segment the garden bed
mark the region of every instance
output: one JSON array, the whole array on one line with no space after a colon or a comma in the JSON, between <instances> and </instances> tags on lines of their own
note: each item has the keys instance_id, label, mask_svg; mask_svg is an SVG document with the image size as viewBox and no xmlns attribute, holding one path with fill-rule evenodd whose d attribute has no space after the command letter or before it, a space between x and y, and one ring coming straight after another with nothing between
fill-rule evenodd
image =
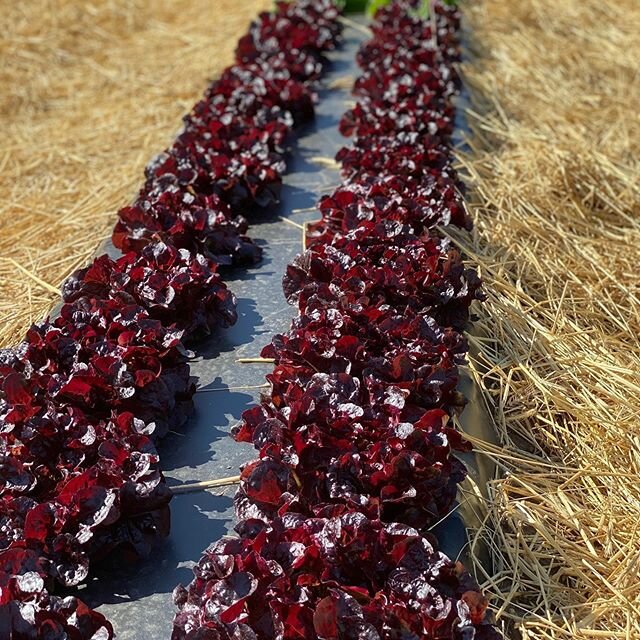
<instances>
[{"instance_id":1,"label":"garden bed","mask_svg":"<svg viewBox=\"0 0 640 640\"><path fill-rule=\"evenodd\" d=\"M209 356L191 371L201 378L197 396L201 416L192 437L178 432L191 408L187 358L181 343L235 323L234 301L209 260L228 265L254 263L263 251L244 236L245 222L229 214L274 202L282 170L281 138L292 125L310 119L308 84L321 70L322 52L332 49L338 30L332 17L309 21L315 10L304 4L278 6L296 26L282 31L282 21L264 15L238 47L239 66L227 71L190 115L176 143L148 166L145 185L135 205L121 209L113 240L118 247L132 252L121 258L102 257L64 283L61 316L30 331L23 346L3 354L5 412L13 451L4 496L10 536L3 557L15 630L22 629L32 592L42 613L34 623L79 626L84 634L110 637L108 623L72 599L50 601L46 591L56 581L70 588L84 581L91 560L101 590L114 566L104 569L112 551L148 553L152 539L168 533L168 495L153 446L170 433L170 453L162 466L175 471L176 493L186 498L209 484L232 485L235 478L210 477L222 461L228 470L244 460L238 449L215 447L215 466L207 465L214 424L238 411L239 392L260 388L235 371L273 361L271 396L243 415L235 438L254 442L261 459L244 467L235 503L240 538L224 540L200 562L196 582L173 592L180 609L173 637L196 637L199 623L224 634L247 633L251 625L270 636L271 625L331 637L350 620L373 638L401 627L441 637L497 637L485 617L486 601L470 576L434 548L430 532L437 529L457 554L464 545L464 535L454 541L455 496L466 469L453 452L470 450L453 422L465 403L457 388L471 300L482 299L479 280L442 233L440 226L470 227L450 155L455 75L457 16L442 9L435 53L426 46L433 22L417 20L400 4L378 15L374 40L357 54L363 72L355 85L362 102L341 118L340 131L357 134L353 147L339 151L344 187L337 187L308 166L334 163L325 156L305 156L305 148L334 142L320 124L301 144L287 204L306 199L323 183L332 194L321 201L322 220L309 225L281 216L264 227L270 249L283 249L235 281L267 295L247 297L236 331L200 352L235 358L235 366L217 366L213 381ZM300 311L289 332L276 336L260 357L236 358L251 345L259 323L268 328L290 315L273 298L273 267L283 266L289 245L312 248L285 268L285 293ZM207 507L186 502L172 550L183 556L187 531L202 530L187 514ZM40 442L43 423L64 443L55 467ZM208 580L218 594L215 615L196 602ZM329 532L343 528L345 556L333 557ZM288 587L260 567L277 566L301 582ZM226 575L206 578L200 572L207 562L225 562ZM311 53L290 54L278 39L308 43ZM222 207L215 221L200 227L205 206ZM148 592L135 577L128 588L136 599ZM294 565L277 554L283 544L299 557ZM246 576L254 586L246 595L234 595ZM188 561L169 556L176 577ZM354 573L360 541L365 574ZM261 74L271 75L273 62L279 66L263 92ZM252 576L240 568L262 556ZM380 98L376 73L392 97ZM236 569L221 558L234 548ZM223 494L207 509L224 511ZM289 240L281 225L301 233ZM84 595L104 600L96 590L84 589ZM313 557L327 564L322 578ZM306 206L291 209L291 216L308 212ZM296 578L301 561L312 565ZM266 622L266 601L275 618ZM264 429L276 431L264 443Z\"/></svg>"}]
</instances>

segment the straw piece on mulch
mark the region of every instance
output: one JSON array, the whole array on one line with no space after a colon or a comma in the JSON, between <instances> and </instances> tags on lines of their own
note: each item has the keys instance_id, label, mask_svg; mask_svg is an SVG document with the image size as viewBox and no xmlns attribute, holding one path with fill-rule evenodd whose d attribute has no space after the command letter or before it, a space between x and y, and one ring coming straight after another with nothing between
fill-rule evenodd
<instances>
[{"instance_id":1,"label":"straw piece on mulch","mask_svg":"<svg viewBox=\"0 0 640 640\"><path fill-rule=\"evenodd\" d=\"M476 441L479 452L495 460L501 474L489 487L482 528L473 532L472 550L479 559L482 547L490 549L490 567L475 567L491 594L501 619L524 639L583 640L598 638L640 638L640 277L640 117L640 5L634 0L603 2L596 0L523 0L516 2L481 0L465 4L475 56L464 71L473 95L471 148L459 158L470 183L476 228L471 238L459 233L455 239L482 271L489 300L478 308L475 370L480 372L486 398L492 403L500 446Z\"/></svg>"},{"instance_id":2,"label":"straw piece on mulch","mask_svg":"<svg viewBox=\"0 0 640 640\"><path fill-rule=\"evenodd\" d=\"M87 263L114 226L116 211L135 195L145 163L169 144L180 126L180 118L196 102L210 80L231 62L235 42L258 12L273 5L271 0L100 0L88 4L69 0L36 0L29 2L4 3L3 12L3 34L0 43L0 121L2 132L0 147L0 348L19 342L30 324L46 315L58 297L57 287L72 270Z\"/></svg>"}]
</instances>

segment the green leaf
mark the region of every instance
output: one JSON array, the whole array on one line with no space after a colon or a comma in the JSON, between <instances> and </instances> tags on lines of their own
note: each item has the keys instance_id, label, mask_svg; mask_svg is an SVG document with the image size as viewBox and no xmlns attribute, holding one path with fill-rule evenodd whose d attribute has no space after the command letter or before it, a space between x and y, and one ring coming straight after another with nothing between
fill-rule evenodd
<instances>
[{"instance_id":1,"label":"green leaf","mask_svg":"<svg viewBox=\"0 0 640 640\"><path fill-rule=\"evenodd\" d=\"M367 0L342 0L341 3L343 9L348 13L360 13L364 12L367 4Z\"/></svg>"},{"instance_id":2,"label":"green leaf","mask_svg":"<svg viewBox=\"0 0 640 640\"><path fill-rule=\"evenodd\" d=\"M430 0L422 0L416 12L417 17L421 19L425 20L430 17L431 9L431 4Z\"/></svg>"},{"instance_id":3,"label":"green leaf","mask_svg":"<svg viewBox=\"0 0 640 640\"><path fill-rule=\"evenodd\" d=\"M391 0L368 0L366 13L369 17L373 17L377 11L379 9L390 4Z\"/></svg>"},{"instance_id":4,"label":"green leaf","mask_svg":"<svg viewBox=\"0 0 640 640\"><path fill-rule=\"evenodd\" d=\"M408 12L412 17L422 20L426 20L430 15L430 8L431 4L430 0L421 0L421 1L418 7L414 9L409 9Z\"/></svg>"}]
</instances>

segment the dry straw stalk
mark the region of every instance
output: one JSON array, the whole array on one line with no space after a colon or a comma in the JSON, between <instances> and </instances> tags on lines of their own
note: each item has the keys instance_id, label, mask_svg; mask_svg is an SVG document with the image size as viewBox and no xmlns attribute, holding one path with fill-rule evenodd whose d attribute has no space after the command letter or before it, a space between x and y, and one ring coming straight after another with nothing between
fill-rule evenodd
<instances>
[{"instance_id":1,"label":"dry straw stalk","mask_svg":"<svg viewBox=\"0 0 640 640\"><path fill-rule=\"evenodd\" d=\"M473 237L455 237L482 272L490 300L478 312L475 368L492 405L500 446L477 442L478 450L497 461L501 476L491 484L482 527L474 533L472 548L478 557L483 543L490 548L491 566L477 568L513 636L539 640L640 638L640 291L637 266L640 253L640 5L634 0L603 2L599 0L523 0L516 2L483 0L465 5L475 55L464 71L474 99L470 148L460 159L473 190L472 208L477 222Z\"/></svg>"}]
</instances>

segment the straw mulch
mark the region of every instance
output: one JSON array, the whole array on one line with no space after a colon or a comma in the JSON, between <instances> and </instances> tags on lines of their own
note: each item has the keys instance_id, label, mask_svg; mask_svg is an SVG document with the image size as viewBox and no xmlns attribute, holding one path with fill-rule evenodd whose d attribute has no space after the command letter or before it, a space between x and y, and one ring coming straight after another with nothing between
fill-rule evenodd
<instances>
[{"instance_id":1,"label":"straw mulch","mask_svg":"<svg viewBox=\"0 0 640 640\"><path fill-rule=\"evenodd\" d=\"M477 568L512 636L533 639L640 639L640 281L638 267L640 253L640 5L636 0L563 0L479 0L465 4L475 56L465 71L473 96L471 148L461 159L472 187L477 228L471 240L458 236L471 261L480 265L489 297L476 328L474 367L493 409L500 446L477 442L479 450L496 461L502 476L490 484L482 528L474 534L472 551L480 557L483 544L489 546L490 564Z\"/></svg>"},{"instance_id":2,"label":"straw mulch","mask_svg":"<svg viewBox=\"0 0 640 640\"><path fill-rule=\"evenodd\" d=\"M133 196L146 161L170 142L180 126L180 118L200 96L208 81L231 62L234 44L258 11L272 6L271 0L37 0L28 2L0 1L3 27L0 42L0 126L3 135L0 144L0 347L18 342L31 322L44 316L57 298L56 289L72 270L88 261L115 222L115 212Z\"/></svg>"}]
</instances>

